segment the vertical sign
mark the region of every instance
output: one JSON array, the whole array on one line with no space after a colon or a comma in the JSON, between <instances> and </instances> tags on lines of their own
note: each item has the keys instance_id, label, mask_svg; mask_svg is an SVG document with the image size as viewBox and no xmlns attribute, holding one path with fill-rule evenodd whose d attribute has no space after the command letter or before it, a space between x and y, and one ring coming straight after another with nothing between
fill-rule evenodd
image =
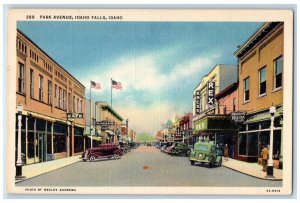
<instances>
[{"instance_id":1,"label":"vertical sign","mask_svg":"<svg viewBox=\"0 0 300 203\"><path fill-rule=\"evenodd\" d=\"M208 82L207 88L208 88L207 104L210 105L214 105L215 103L215 82Z\"/></svg>"},{"instance_id":2,"label":"vertical sign","mask_svg":"<svg viewBox=\"0 0 300 203\"><path fill-rule=\"evenodd\" d=\"M198 89L196 92L195 108L195 114L200 114L200 92Z\"/></svg>"}]
</instances>

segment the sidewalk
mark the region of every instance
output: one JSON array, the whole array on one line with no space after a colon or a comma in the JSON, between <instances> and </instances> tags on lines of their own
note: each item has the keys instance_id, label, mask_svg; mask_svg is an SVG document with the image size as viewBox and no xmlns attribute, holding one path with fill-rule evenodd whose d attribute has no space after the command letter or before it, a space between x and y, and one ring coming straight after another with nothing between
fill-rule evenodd
<instances>
[{"instance_id":1,"label":"sidewalk","mask_svg":"<svg viewBox=\"0 0 300 203\"><path fill-rule=\"evenodd\" d=\"M272 180L277 180L275 181L282 180L282 171L283 170L274 168L274 172L273 174L275 178L269 179L271 178L266 178L266 172L262 171L262 166L257 163L250 163L233 159L228 158L228 160L224 160L224 158L223 156L222 165L223 166L236 171L261 179Z\"/></svg>"},{"instance_id":2,"label":"sidewalk","mask_svg":"<svg viewBox=\"0 0 300 203\"><path fill-rule=\"evenodd\" d=\"M24 180L40 175L57 169L70 165L81 160L81 158L80 160L81 155L75 155L77 156L68 157L46 162L33 164L23 166L22 169L22 175L26 177ZM23 181L23 180L16 180L16 184L18 182Z\"/></svg>"}]
</instances>

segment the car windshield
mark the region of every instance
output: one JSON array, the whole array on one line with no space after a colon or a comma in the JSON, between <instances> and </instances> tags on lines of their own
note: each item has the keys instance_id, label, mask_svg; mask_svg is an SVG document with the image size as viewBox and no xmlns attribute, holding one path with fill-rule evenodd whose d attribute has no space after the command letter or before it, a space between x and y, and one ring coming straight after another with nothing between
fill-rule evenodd
<instances>
[{"instance_id":1,"label":"car windshield","mask_svg":"<svg viewBox=\"0 0 300 203\"><path fill-rule=\"evenodd\" d=\"M208 151L209 151L209 146L204 144L195 144L195 150Z\"/></svg>"}]
</instances>

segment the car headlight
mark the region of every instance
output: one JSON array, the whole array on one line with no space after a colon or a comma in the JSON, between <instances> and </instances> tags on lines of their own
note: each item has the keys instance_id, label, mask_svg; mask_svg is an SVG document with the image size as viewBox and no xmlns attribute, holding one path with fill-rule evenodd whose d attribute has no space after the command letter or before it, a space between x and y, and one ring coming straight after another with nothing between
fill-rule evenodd
<instances>
[{"instance_id":1,"label":"car headlight","mask_svg":"<svg viewBox=\"0 0 300 203\"><path fill-rule=\"evenodd\" d=\"M205 156L201 153L198 155L199 159L203 159L204 157Z\"/></svg>"}]
</instances>

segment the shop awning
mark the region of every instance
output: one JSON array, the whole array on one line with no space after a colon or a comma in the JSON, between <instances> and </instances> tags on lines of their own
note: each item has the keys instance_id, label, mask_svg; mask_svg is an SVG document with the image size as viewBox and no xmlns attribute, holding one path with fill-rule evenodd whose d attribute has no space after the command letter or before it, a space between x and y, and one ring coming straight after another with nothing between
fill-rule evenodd
<instances>
[{"instance_id":1,"label":"shop awning","mask_svg":"<svg viewBox=\"0 0 300 203\"><path fill-rule=\"evenodd\" d=\"M207 117L200 119L194 122L194 128L193 133L206 132L227 131L235 131L237 130L237 126L235 124L230 118L229 116L207 116Z\"/></svg>"},{"instance_id":2,"label":"shop awning","mask_svg":"<svg viewBox=\"0 0 300 203\"><path fill-rule=\"evenodd\" d=\"M102 138L100 137L92 136L92 138L94 141L98 141L98 142L102 141ZM91 139L91 136L86 136L90 139Z\"/></svg>"},{"instance_id":3,"label":"shop awning","mask_svg":"<svg viewBox=\"0 0 300 203\"><path fill-rule=\"evenodd\" d=\"M270 120L271 116L269 112L269 111L262 113L252 117L246 120L244 123L245 124L258 122L266 120ZM275 118L281 116L283 112L283 107L279 107L276 111L275 116Z\"/></svg>"}]
</instances>

